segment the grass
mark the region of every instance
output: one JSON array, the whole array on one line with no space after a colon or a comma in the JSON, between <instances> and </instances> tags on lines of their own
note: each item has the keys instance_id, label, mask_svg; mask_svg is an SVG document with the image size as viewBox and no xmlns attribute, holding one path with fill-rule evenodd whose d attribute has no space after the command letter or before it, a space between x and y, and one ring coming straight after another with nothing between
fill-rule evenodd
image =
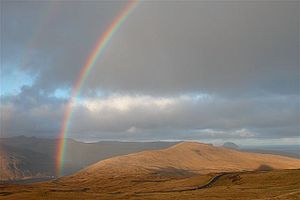
<instances>
[{"instance_id":1,"label":"grass","mask_svg":"<svg viewBox=\"0 0 300 200\"><path fill-rule=\"evenodd\" d=\"M191 191L159 193L161 192L147 193L142 193L151 191L178 190L202 185L208 182L216 174L199 175L195 175L185 178L181 178L169 176L153 177L149 176L145 177L119 177L112 179L95 180L95 182L89 182L90 185L85 185L83 181L63 182L62 181L42 183L27 185L0 185L0 199L7 200L11 200L20 199L24 200L41 199L49 200L56 199L99 199L103 200L126 199L136 200L140 199L151 200L171 200L182 199L197 200L201 199L216 200L227 199L236 200L241 199L248 200L257 199L264 200L268 199L283 200L291 199L292 200L300 199L300 170L275 170L273 171L236 172L231 174L224 175L209 188Z\"/></svg>"}]
</instances>

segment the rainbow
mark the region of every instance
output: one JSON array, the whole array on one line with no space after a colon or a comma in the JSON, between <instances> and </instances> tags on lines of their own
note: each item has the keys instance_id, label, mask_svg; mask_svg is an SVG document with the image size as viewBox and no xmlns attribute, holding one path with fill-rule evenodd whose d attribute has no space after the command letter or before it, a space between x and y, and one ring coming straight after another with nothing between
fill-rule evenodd
<instances>
[{"instance_id":1,"label":"rainbow","mask_svg":"<svg viewBox=\"0 0 300 200\"><path fill-rule=\"evenodd\" d=\"M93 67L94 67L96 62L104 52L109 42L112 38L115 33L120 27L136 7L139 1L137 0L130 0L118 16L114 20L111 24L101 36L98 41L95 47L89 55L85 65L82 68L75 84L72 89L70 98L67 104L62 123L57 146L56 167L58 177L61 176L64 165L66 144L66 140L65 139L67 135L74 110L74 104L76 103L77 99L80 94L85 81Z\"/></svg>"}]
</instances>

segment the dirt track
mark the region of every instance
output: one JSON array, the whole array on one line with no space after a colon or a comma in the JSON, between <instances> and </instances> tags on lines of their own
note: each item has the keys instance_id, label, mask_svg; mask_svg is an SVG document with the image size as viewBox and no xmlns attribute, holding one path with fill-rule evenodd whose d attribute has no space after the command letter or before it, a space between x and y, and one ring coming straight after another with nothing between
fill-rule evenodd
<instances>
[{"instance_id":1,"label":"dirt track","mask_svg":"<svg viewBox=\"0 0 300 200\"><path fill-rule=\"evenodd\" d=\"M217 175L212 178L209 182L203 185L198 186L190 188L183 189L169 190L162 190L154 191L140 192L135 193L137 194L143 194L160 193L164 193L177 192L181 192L197 190L208 188L212 186L218 179L225 175L230 174L228 173L224 173Z\"/></svg>"}]
</instances>

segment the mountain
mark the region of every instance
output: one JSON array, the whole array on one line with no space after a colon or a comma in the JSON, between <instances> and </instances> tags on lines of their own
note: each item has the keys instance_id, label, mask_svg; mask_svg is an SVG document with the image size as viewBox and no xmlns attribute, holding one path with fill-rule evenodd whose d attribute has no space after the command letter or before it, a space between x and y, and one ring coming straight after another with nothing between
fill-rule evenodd
<instances>
[{"instance_id":1,"label":"mountain","mask_svg":"<svg viewBox=\"0 0 300 200\"><path fill-rule=\"evenodd\" d=\"M43 176L49 177L56 176L55 168L56 156L56 152L58 141L54 139L39 138L33 137L17 136L19 137L4 138L0 138L1 156L1 173L0 180L17 180L27 178L35 178ZM162 149L176 144L175 142L128 142L104 141L93 143L89 143L79 142L72 139L66 139L66 147L65 164L63 174L65 175L70 174L99 161L116 156L123 155L146 150Z\"/></svg>"},{"instance_id":2,"label":"mountain","mask_svg":"<svg viewBox=\"0 0 300 200\"><path fill-rule=\"evenodd\" d=\"M259 170L282 169L295 169L300 168L300 160L281 156L265 154L252 153L242 152L222 147L215 147L211 145L194 142L182 142L166 149L140 152L123 156L119 156L101 161L65 179L71 179L82 180L86 183L91 180L95 181L108 177L123 177L153 175L161 176L162 175L169 175L174 176L178 175L186 176L194 174L202 174L222 172L247 171Z\"/></svg>"},{"instance_id":3,"label":"mountain","mask_svg":"<svg viewBox=\"0 0 300 200\"><path fill-rule=\"evenodd\" d=\"M223 147L228 148L235 149L239 149L239 146L236 144L232 142L225 142L223 145Z\"/></svg>"}]
</instances>

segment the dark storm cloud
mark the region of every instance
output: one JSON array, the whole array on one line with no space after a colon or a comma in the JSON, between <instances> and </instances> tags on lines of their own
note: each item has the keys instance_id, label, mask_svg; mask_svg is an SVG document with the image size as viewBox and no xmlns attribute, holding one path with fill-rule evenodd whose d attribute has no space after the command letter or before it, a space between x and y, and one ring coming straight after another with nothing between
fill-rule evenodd
<instances>
[{"instance_id":1,"label":"dark storm cloud","mask_svg":"<svg viewBox=\"0 0 300 200\"><path fill-rule=\"evenodd\" d=\"M1 97L1 102L0 106L1 116L0 120L1 136L7 136L22 135L35 136L33 135L50 137L51 136L55 136L58 134L60 127L60 122L62 118L64 110L64 106L65 100L58 99L54 97L45 96L37 91L30 87L23 87L19 95L7 96Z\"/></svg>"},{"instance_id":2,"label":"dark storm cloud","mask_svg":"<svg viewBox=\"0 0 300 200\"><path fill-rule=\"evenodd\" d=\"M108 47L104 56L99 60L87 81L86 88L110 91L148 93L172 94L190 92L212 92L228 94L255 93L271 92L276 93L298 93L299 70L298 66L299 18L298 2L279 2L259 1L251 2L143 2L138 7L115 35ZM26 66L34 72L40 72L34 87L45 89L54 89L58 87L69 87L73 85L80 70L99 37L117 14L125 3L113 2L6 2L2 3L3 19L2 31L4 62L14 60L12 57L27 57L19 59L27 61Z\"/></svg>"},{"instance_id":3,"label":"dark storm cloud","mask_svg":"<svg viewBox=\"0 0 300 200\"><path fill-rule=\"evenodd\" d=\"M276 93L298 93L299 73L298 63L299 19L299 12L296 2L250 2L245 2L208 3L194 2L146 2L140 6L122 29L114 38L103 59L99 61L88 81L90 86L106 88L114 90L125 90L142 92L165 93L191 92L196 91L238 95L242 94L271 92Z\"/></svg>"},{"instance_id":4,"label":"dark storm cloud","mask_svg":"<svg viewBox=\"0 0 300 200\"><path fill-rule=\"evenodd\" d=\"M86 2L74 1L42 1L38 2L34 1L5 1L1 3L2 12L1 42L2 40L3 70L11 68L12 63L15 61L18 67L33 74L39 74L34 86L37 89L52 91L60 87L70 87L76 79L81 68L99 37L124 5L126 2L104 2L90 1Z\"/></svg>"},{"instance_id":5,"label":"dark storm cloud","mask_svg":"<svg viewBox=\"0 0 300 200\"><path fill-rule=\"evenodd\" d=\"M131 139L154 139L250 138L263 139L299 137L299 2L294 1L276 2L268 1L222 2L218 1L208 2L155 2L145 1L139 5L115 34L102 57L97 62L85 84L81 101L76 105L70 135L78 138ZM30 135L51 135L56 136L60 128L66 101L53 96L53 92L57 89L70 90L95 43L125 4L125 2L69 1L38 2L2 1L1 6L1 24L2 60L1 73L8 75L15 67L34 77L34 85L22 88L20 93L12 96L1 97L1 135L16 135L20 133ZM103 96L95 95L96 91L102 92Z\"/></svg>"}]
</instances>

